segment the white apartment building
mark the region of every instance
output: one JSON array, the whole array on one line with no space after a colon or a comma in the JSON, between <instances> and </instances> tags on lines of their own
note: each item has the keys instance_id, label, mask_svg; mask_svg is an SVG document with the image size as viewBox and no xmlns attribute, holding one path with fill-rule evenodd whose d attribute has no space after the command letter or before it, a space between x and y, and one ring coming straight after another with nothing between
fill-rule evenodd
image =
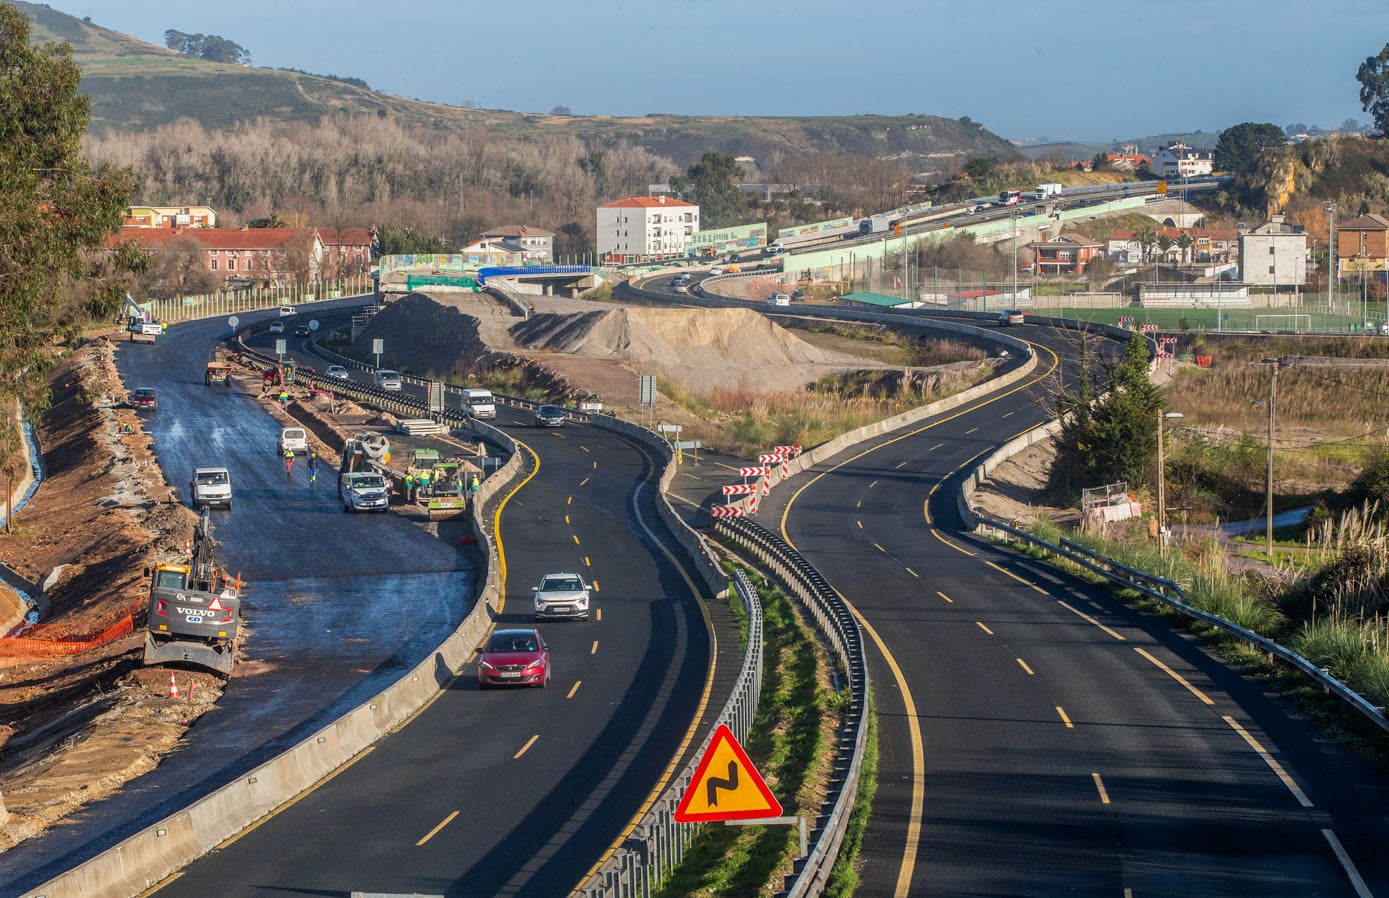
<instances>
[{"instance_id":1,"label":"white apartment building","mask_svg":"<svg viewBox=\"0 0 1389 898\"><path fill-rule=\"evenodd\" d=\"M1206 150L1197 150L1179 142L1160 149L1152 158L1151 169L1160 177L1169 178L1192 177L1210 175L1213 170L1213 152Z\"/></svg>"},{"instance_id":2,"label":"white apartment building","mask_svg":"<svg viewBox=\"0 0 1389 898\"><path fill-rule=\"evenodd\" d=\"M623 263L659 257L684 256L693 234L700 229L699 207L672 197L657 196L625 198L596 208L596 244L600 259Z\"/></svg>"},{"instance_id":3,"label":"white apartment building","mask_svg":"<svg viewBox=\"0 0 1389 898\"><path fill-rule=\"evenodd\" d=\"M1269 221L1240 235L1240 280L1247 284L1272 286L1305 284L1306 279L1307 237L1304 227L1286 224L1283 214L1273 215Z\"/></svg>"}]
</instances>

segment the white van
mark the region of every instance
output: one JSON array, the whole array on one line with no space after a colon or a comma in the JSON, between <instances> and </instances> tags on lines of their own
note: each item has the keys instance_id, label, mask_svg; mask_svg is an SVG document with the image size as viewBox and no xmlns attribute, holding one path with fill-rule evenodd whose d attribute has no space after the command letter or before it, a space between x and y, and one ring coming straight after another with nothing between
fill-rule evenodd
<instances>
[{"instance_id":1,"label":"white van","mask_svg":"<svg viewBox=\"0 0 1389 898\"><path fill-rule=\"evenodd\" d=\"M791 299L788 293L776 293L769 298L768 303L775 306L789 306Z\"/></svg>"},{"instance_id":2,"label":"white van","mask_svg":"<svg viewBox=\"0 0 1389 898\"><path fill-rule=\"evenodd\" d=\"M232 506L232 483L227 467L200 467L194 469L189 485L189 494L192 507L196 509L211 505L218 505L230 510Z\"/></svg>"},{"instance_id":3,"label":"white van","mask_svg":"<svg viewBox=\"0 0 1389 898\"><path fill-rule=\"evenodd\" d=\"M286 427L282 429L279 439L278 452L282 457L288 451L297 454L307 454L308 450L307 435L306 430L301 427Z\"/></svg>"},{"instance_id":4,"label":"white van","mask_svg":"<svg viewBox=\"0 0 1389 898\"><path fill-rule=\"evenodd\" d=\"M387 391L400 391L402 388L402 375L397 371L385 369L381 369L375 372L375 384L380 388Z\"/></svg>"},{"instance_id":5,"label":"white van","mask_svg":"<svg viewBox=\"0 0 1389 898\"><path fill-rule=\"evenodd\" d=\"M460 391L460 407L469 416L480 419L494 419L496 415L495 399L489 390L476 388L465 388Z\"/></svg>"}]
</instances>

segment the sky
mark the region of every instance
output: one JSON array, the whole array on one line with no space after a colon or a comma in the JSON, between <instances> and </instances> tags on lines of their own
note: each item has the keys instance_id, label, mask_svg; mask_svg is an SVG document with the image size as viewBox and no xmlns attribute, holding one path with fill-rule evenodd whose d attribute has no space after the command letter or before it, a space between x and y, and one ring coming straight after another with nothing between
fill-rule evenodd
<instances>
[{"instance_id":1,"label":"sky","mask_svg":"<svg viewBox=\"0 0 1389 898\"><path fill-rule=\"evenodd\" d=\"M393 4L374 0L47 0L56 9L162 46L165 30L221 35L249 50L256 65L358 77L385 93L450 104L539 113L564 105L577 115L787 115L919 114L972 118L1003 137L1099 142L1181 131L1216 131L1244 121L1336 127L1348 117L1369 122L1359 103L1356 69L1389 42L1389 3L1384 0L1177 0L1148 4L1117 4L1107 0L1043 3L1020 0L879 0L873 4L819 0L409 0Z\"/></svg>"}]
</instances>

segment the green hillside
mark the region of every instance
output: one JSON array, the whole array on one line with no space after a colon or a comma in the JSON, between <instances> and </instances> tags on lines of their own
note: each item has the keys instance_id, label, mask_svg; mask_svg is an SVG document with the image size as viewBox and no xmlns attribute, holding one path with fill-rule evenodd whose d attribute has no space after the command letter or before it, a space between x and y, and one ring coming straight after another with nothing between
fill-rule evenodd
<instances>
[{"instance_id":1,"label":"green hillside","mask_svg":"<svg viewBox=\"0 0 1389 898\"><path fill-rule=\"evenodd\" d=\"M34 40L70 43L83 74L82 89L91 99L93 132L145 130L186 119L220 131L248 119L309 123L329 114L376 115L447 131L481 127L498 136L534 139L558 133L603 141L626 139L686 167L708 150L765 158L777 150L790 157L827 154L915 157L918 171L944 174L970 156L988 155L1008 159L1020 158L1014 147L977 124L926 115L780 118L653 115L640 117L564 116L462 108L391 96L331 79L282 70L223 64L190 58L44 6L12 0L32 22Z\"/></svg>"}]
</instances>

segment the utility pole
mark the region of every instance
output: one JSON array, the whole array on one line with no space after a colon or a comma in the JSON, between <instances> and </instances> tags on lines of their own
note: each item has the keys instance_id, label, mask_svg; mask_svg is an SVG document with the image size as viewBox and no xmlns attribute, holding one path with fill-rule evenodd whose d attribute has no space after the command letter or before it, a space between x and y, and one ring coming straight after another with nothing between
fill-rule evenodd
<instances>
[{"instance_id":1,"label":"utility pole","mask_svg":"<svg viewBox=\"0 0 1389 898\"><path fill-rule=\"evenodd\" d=\"M1011 213L1013 234L1012 247L1012 303L1010 308L1018 309L1018 264L1017 260L1018 246L1018 211L1015 206Z\"/></svg>"},{"instance_id":2,"label":"utility pole","mask_svg":"<svg viewBox=\"0 0 1389 898\"><path fill-rule=\"evenodd\" d=\"M1265 359L1265 363L1270 365L1270 382L1268 404L1268 422L1266 482L1266 552L1271 560L1273 553L1273 455L1275 418L1276 380L1280 363L1275 359Z\"/></svg>"},{"instance_id":3,"label":"utility pole","mask_svg":"<svg viewBox=\"0 0 1389 898\"><path fill-rule=\"evenodd\" d=\"M1324 203L1324 208L1328 213L1329 217L1328 234L1328 256L1326 272L1327 284L1327 314L1332 313L1332 285L1336 272L1336 263L1334 243L1335 232L1334 227L1334 219L1337 208L1336 204L1328 201Z\"/></svg>"}]
</instances>

